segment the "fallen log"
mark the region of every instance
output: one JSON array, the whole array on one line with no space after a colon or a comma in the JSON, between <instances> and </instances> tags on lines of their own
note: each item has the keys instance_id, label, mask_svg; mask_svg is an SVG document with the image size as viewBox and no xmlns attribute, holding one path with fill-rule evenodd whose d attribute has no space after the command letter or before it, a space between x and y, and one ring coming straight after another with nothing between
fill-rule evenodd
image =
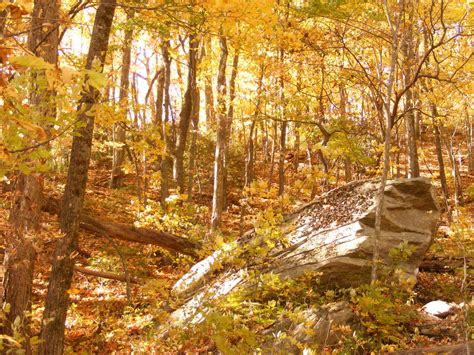
<instances>
[{"instance_id":1,"label":"fallen log","mask_svg":"<svg viewBox=\"0 0 474 355\"><path fill-rule=\"evenodd\" d=\"M197 251L200 247L200 243L167 232L159 231L147 228L138 228L132 225L101 220L82 213L81 217L80 228L96 234L133 242L156 245L172 252L176 252L193 257L197 257ZM53 198L48 198L43 207L43 211L54 214L59 214L59 201Z\"/></svg>"},{"instance_id":2,"label":"fallen log","mask_svg":"<svg viewBox=\"0 0 474 355\"><path fill-rule=\"evenodd\" d=\"M123 282L127 282L127 279L125 275L122 275L109 272L101 271L79 266L80 265L74 265L74 270L80 273L87 275L96 276L96 277L110 279L119 281ZM136 278L131 277L129 282L133 283L138 284L139 282L140 281Z\"/></svg>"}]
</instances>

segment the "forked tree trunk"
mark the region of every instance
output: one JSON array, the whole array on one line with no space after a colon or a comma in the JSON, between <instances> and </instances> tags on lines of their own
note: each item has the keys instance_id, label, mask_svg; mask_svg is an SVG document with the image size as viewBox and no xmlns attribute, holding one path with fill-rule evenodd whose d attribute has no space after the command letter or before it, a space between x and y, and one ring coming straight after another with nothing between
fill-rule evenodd
<instances>
[{"instance_id":1,"label":"forked tree trunk","mask_svg":"<svg viewBox=\"0 0 474 355\"><path fill-rule=\"evenodd\" d=\"M219 40L221 52L219 64L217 84L218 103L217 112L217 134L214 163L214 172L213 195L212 206L211 227L211 231L217 230L220 226L224 200L224 159L226 143L227 124L226 95L226 69L228 53L227 42L226 38L222 35Z\"/></svg>"},{"instance_id":2,"label":"forked tree trunk","mask_svg":"<svg viewBox=\"0 0 474 355\"><path fill-rule=\"evenodd\" d=\"M125 32L124 40L124 44L122 56L122 62L119 101L122 117L122 121L115 124L113 128L114 142L119 144L122 146L113 148L113 157L110 187L115 188L122 186L123 182L124 173L122 169L125 157L125 150L124 146L126 137L125 129L123 125L126 121L128 108L129 79L131 60L132 43L133 39L133 31L129 26ZM134 18L134 10L127 12L127 23Z\"/></svg>"},{"instance_id":3,"label":"forked tree trunk","mask_svg":"<svg viewBox=\"0 0 474 355\"><path fill-rule=\"evenodd\" d=\"M97 101L99 94L98 90L90 86L81 95L80 104L78 108L78 121L82 124L73 139L70 161L60 217L60 227L64 235L57 243L53 258L52 269L48 289L43 317L43 326L41 332L40 354L63 354L65 324L69 298L67 292L71 286L74 267L74 261L72 255L77 246L77 236L84 197L91 153L91 149L94 126L93 106ZM116 0L103 0L98 7L95 19L90 45L85 67L90 70L94 67L102 72L104 66L108 45L109 38L115 10Z\"/></svg>"},{"instance_id":4,"label":"forked tree trunk","mask_svg":"<svg viewBox=\"0 0 474 355\"><path fill-rule=\"evenodd\" d=\"M199 42L194 33L189 34L189 55L188 80L187 87L184 98L183 106L180 115L180 119L178 127L178 133L173 164L173 174L178 187L182 193L185 191L184 153L185 153L189 127L192 120L193 109L196 98L196 88L197 54Z\"/></svg>"}]
</instances>

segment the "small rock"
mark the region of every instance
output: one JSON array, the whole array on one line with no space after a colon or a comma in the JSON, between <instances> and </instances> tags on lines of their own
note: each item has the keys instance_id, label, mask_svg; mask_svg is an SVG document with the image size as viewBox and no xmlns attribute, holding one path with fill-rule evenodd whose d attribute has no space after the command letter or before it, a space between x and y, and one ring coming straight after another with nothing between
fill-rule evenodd
<instances>
[{"instance_id":1,"label":"small rock","mask_svg":"<svg viewBox=\"0 0 474 355\"><path fill-rule=\"evenodd\" d=\"M457 304L449 303L440 300L436 300L428 303L422 307L422 311L430 315L435 316L439 318L445 318L451 314L453 314L459 307Z\"/></svg>"}]
</instances>

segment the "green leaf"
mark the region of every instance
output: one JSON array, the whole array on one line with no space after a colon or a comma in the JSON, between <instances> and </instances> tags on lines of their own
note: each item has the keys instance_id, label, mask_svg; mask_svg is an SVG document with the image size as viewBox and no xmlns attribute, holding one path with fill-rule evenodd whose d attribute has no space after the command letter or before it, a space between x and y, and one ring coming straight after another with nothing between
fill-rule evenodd
<instances>
[{"instance_id":1,"label":"green leaf","mask_svg":"<svg viewBox=\"0 0 474 355\"><path fill-rule=\"evenodd\" d=\"M95 88L99 90L106 86L107 82L107 78L105 74L97 72L98 71L88 70L84 70L87 75L88 81L87 79L88 84Z\"/></svg>"},{"instance_id":2,"label":"green leaf","mask_svg":"<svg viewBox=\"0 0 474 355\"><path fill-rule=\"evenodd\" d=\"M54 69L54 65L45 61L44 59L31 55L26 55L24 56L20 56L14 57L9 61L13 64L34 69Z\"/></svg>"}]
</instances>

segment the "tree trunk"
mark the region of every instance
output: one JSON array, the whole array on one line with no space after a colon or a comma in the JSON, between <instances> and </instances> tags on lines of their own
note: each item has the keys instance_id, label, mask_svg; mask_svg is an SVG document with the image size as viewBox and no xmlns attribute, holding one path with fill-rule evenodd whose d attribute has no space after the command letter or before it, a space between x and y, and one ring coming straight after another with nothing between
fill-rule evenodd
<instances>
[{"instance_id":1,"label":"tree trunk","mask_svg":"<svg viewBox=\"0 0 474 355\"><path fill-rule=\"evenodd\" d=\"M17 180L9 219L12 226L12 232L9 239L7 236L7 246L4 263L6 268L3 286L3 310L9 305L10 311L5 314L6 318L0 328L0 333L12 336L16 332L25 336L24 348L30 353L28 338L29 338L28 314L31 309L31 297L34 267L36 256L35 241L34 237L39 228L41 205L43 199L42 190L41 176L34 174L28 175L20 174ZM18 319L19 323L14 325Z\"/></svg>"},{"instance_id":2,"label":"tree trunk","mask_svg":"<svg viewBox=\"0 0 474 355\"><path fill-rule=\"evenodd\" d=\"M194 104L192 116L192 121L193 127L191 144L190 151L190 155L188 173L188 188L187 192L188 196L188 201L192 201L193 188L194 182L194 177L197 173L197 158L196 154L197 146L197 141L199 129L199 122L200 100L200 95L199 88L196 87L195 99Z\"/></svg>"},{"instance_id":3,"label":"tree trunk","mask_svg":"<svg viewBox=\"0 0 474 355\"><path fill-rule=\"evenodd\" d=\"M122 145L119 147L113 147L113 154L112 171L110 185L111 188L117 188L122 186L124 174L122 167L125 156L125 149L124 147L126 136L125 130L123 125L127 119L128 103L129 85L130 81L129 79L131 60L131 56L133 37L133 30L128 26L124 37L124 45L122 55L122 61L119 100L122 117L122 122L114 123L113 131L114 143ZM130 22L134 16L134 11L130 9L127 13L127 22Z\"/></svg>"},{"instance_id":4,"label":"tree trunk","mask_svg":"<svg viewBox=\"0 0 474 355\"><path fill-rule=\"evenodd\" d=\"M286 121L286 106L285 89L283 73L280 73L279 82L281 114L281 118L282 122L281 124L280 139L279 149L278 176L278 195L281 196L283 195L285 187L285 165L286 151L287 127L288 123ZM283 49L280 49L280 56L279 60L283 68L284 65L284 57L285 53Z\"/></svg>"},{"instance_id":5,"label":"tree trunk","mask_svg":"<svg viewBox=\"0 0 474 355\"><path fill-rule=\"evenodd\" d=\"M439 175L443 197L445 210L447 214L448 218L448 222L451 223L452 219L451 212L449 205L449 195L447 182L444 162L442 150L441 135L439 127L436 121L438 113L435 104L431 102L431 108L433 119L433 124L435 143L436 154L438 162L439 171Z\"/></svg>"},{"instance_id":6,"label":"tree trunk","mask_svg":"<svg viewBox=\"0 0 474 355\"><path fill-rule=\"evenodd\" d=\"M344 122L347 118L347 104L348 106L347 95L346 90L343 82L342 81L339 85L340 101L340 116L343 121ZM346 156L344 158L344 174L345 182L347 183L351 181L352 179L352 168L351 159L346 152Z\"/></svg>"},{"instance_id":7,"label":"tree trunk","mask_svg":"<svg viewBox=\"0 0 474 355\"><path fill-rule=\"evenodd\" d=\"M251 124L250 128L248 144L247 149L246 159L245 172L245 186L248 187L250 186L254 179L254 133L256 124L256 120L254 119Z\"/></svg>"},{"instance_id":8,"label":"tree trunk","mask_svg":"<svg viewBox=\"0 0 474 355\"><path fill-rule=\"evenodd\" d=\"M386 0L384 4L387 19L391 27L392 40L391 57L391 61L389 69L389 76L387 86L387 93L384 105L385 121L384 156L383 167L381 181L377 194L377 201L375 213L374 233L373 252L371 276L372 283L377 280L377 273L380 254L379 245L381 234L382 217L384 210L385 195L384 193L388 176L390 165L391 135L393 119L397 114L397 106L392 107L392 94L394 89L395 75L396 68L399 55L399 36L398 31L400 26L404 2L403 0L400 2L400 12L399 12L396 26L392 22L393 18L390 14Z\"/></svg>"},{"instance_id":9,"label":"tree trunk","mask_svg":"<svg viewBox=\"0 0 474 355\"><path fill-rule=\"evenodd\" d=\"M71 286L74 267L74 262L72 255L77 246L77 235L85 192L91 152L92 139L94 126L94 117L91 113L99 95L98 90L89 85L82 93L78 110L78 122L82 124L73 139L71 154L60 219L60 227L64 235L57 243L53 258L53 262L43 317L43 325L41 333L41 342L39 354L63 354L65 324L68 306L68 290ZM98 7L85 68L89 70L98 65L98 71L103 70L113 18L115 10L116 0L103 0Z\"/></svg>"},{"instance_id":10,"label":"tree trunk","mask_svg":"<svg viewBox=\"0 0 474 355\"><path fill-rule=\"evenodd\" d=\"M445 140L445 144L448 151L448 156L451 164L452 174L454 181L454 198L455 206L457 206L463 199L462 189L461 178L457 161L454 151L452 137L451 137L450 141ZM442 133L440 138L443 138Z\"/></svg>"},{"instance_id":11,"label":"tree trunk","mask_svg":"<svg viewBox=\"0 0 474 355\"><path fill-rule=\"evenodd\" d=\"M28 314L31 308L31 297L34 267L36 259L35 241L34 237L39 228L39 224L42 200L42 176L37 174L25 175L20 172L16 184L16 188L10 213L10 220L13 232L8 241L4 263L5 271L2 300L4 309L8 304L11 310L6 313L6 319L0 332L9 335L18 332L25 337L24 347L29 354L30 350L29 339ZM32 16L31 29L28 38L28 49L33 53L49 63L56 65L58 57L59 15L59 5L58 1L35 0ZM55 91L47 89L46 78L43 71L35 71L32 75L32 90L30 98L30 104L37 107L47 121L53 122L56 115ZM42 124L49 136L50 126ZM18 328L12 326L18 317L19 321Z\"/></svg>"},{"instance_id":12,"label":"tree trunk","mask_svg":"<svg viewBox=\"0 0 474 355\"><path fill-rule=\"evenodd\" d=\"M224 192L228 191L228 180L227 178L229 162L229 151L231 143L232 137L232 129L234 114L234 104L235 96L236 80L238 71L239 55L239 49L237 48L234 53L232 67L231 76L229 84L229 106L227 120L227 130L226 134L227 140L225 147L224 162L224 183ZM225 192L223 195L224 200L223 205L223 209L227 209L227 195Z\"/></svg>"},{"instance_id":13,"label":"tree trunk","mask_svg":"<svg viewBox=\"0 0 474 355\"><path fill-rule=\"evenodd\" d=\"M276 144L278 133L278 126L277 121L274 121L273 124L272 146L271 152L270 165L268 177L269 180L268 185L268 189L271 189L273 182L273 175L275 162Z\"/></svg>"},{"instance_id":14,"label":"tree trunk","mask_svg":"<svg viewBox=\"0 0 474 355\"><path fill-rule=\"evenodd\" d=\"M187 88L185 93L183 105L180 115L180 119L178 127L178 133L173 164L173 174L180 192L183 194L185 186L184 157L189 129L190 122L192 121L192 116L196 92L196 81L197 59L197 54L199 43L194 32L189 35L189 63Z\"/></svg>"},{"instance_id":15,"label":"tree trunk","mask_svg":"<svg viewBox=\"0 0 474 355\"><path fill-rule=\"evenodd\" d=\"M160 201L162 205L164 205L169 194L169 180L172 163L172 157L174 150L174 144L172 139L172 135L170 121L170 113L171 105L170 94L171 72L171 59L169 53L169 40L162 44L162 55L164 63L164 106L163 104L164 115L161 122L162 126L162 136L164 140L166 149L165 154L162 158L160 169L161 175L161 184Z\"/></svg>"},{"instance_id":16,"label":"tree trunk","mask_svg":"<svg viewBox=\"0 0 474 355\"><path fill-rule=\"evenodd\" d=\"M212 203L211 231L215 231L219 228L221 221L221 217L223 209L224 197L225 190L224 189L224 158L227 138L226 136L228 124L226 116L227 112L226 107L226 69L228 53L227 42L226 38L222 35L219 40L221 52L219 64L217 84L218 105L217 110L217 133L214 166L213 198Z\"/></svg>"},{"instance_id":17,"label":"tree trunk","mask_svg":"<svg viewBox=\"0 0 474 355\"><path fill-rule=\"evenodd\" d=\"M280 152L278 168L279 184L278 194L279 196L283 195L285 187L285 167L284 162L285 164L286 148L286 143L287 127L288 123L285 121L281 123L280 146Z\"/></svg>"},{"instance_id":18,"label":"tree trunk","mask_svg":"<svg viewBox=\"0 0 474 355\"><path fill-rule=\"evenodd\" d=\"M470 175L474 175L474 125L468 111L468 107L467 106L465 107L466 121L467 138L468 154L468 172Z\"/></svg>"},{"instance_id":19,"label":"tree trunk","mask_svg":"<svg viewBox=\"0 0 474 355\"><path fill-rule=\"evenodd\" d=\"M208 128L213 128L215 124L214 96L212 86L212 77L209 73L205 73L204 78L204 86L205 102L206 122ZM211 49L211 42L212 41L208 40L203 47L205 54L203 55L210 55Z\"/></svg>"},{"instance_id":20,"label":"tree trunk","mask_svg":"<svg viewBox=\"0 0 474 355\"><path fill-rule=\"evenodd\" d=\"M418 158L417 144L416 139L415 116L415 108L412 89L408 89L405 95L405 112L406 136L407 147L408 177L411 178L420 176L420 172ZM410 11L408 28L404 35L404 38L400 49L404 57L403 79L406 86L412 79L412 68L415 57L413 34L413 27L412 23L413 17L413 6L411 6L412 10Z\"/></svg>"}]
</instances>

